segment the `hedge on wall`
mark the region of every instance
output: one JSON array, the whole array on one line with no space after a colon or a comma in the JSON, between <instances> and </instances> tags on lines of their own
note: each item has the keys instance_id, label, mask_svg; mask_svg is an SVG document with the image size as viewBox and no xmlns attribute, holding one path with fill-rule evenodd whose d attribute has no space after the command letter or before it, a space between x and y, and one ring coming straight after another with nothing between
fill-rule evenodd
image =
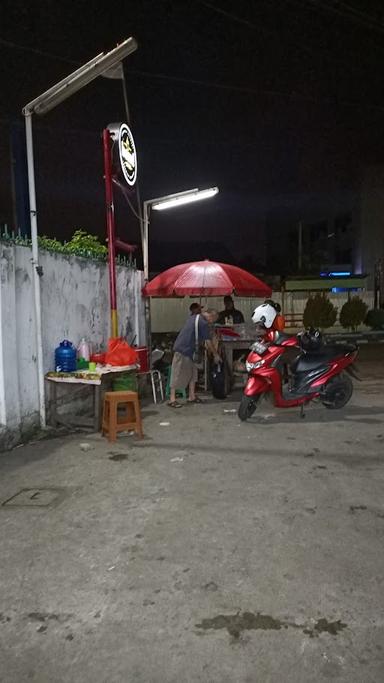
<instances>
[{"instance_id":1,"label":"hedge on wall","mask_svg":"<svg viewBox=\"0 0 384 683\"><path fill-rule=\"evenodd\" d=\"M93 259L105 261L107 259L108 251L107 247L101 243L98 237L90 234L83 230L77 229L69 242L61 242L55 238L50 238L46 236L39 236L38 239L39 248L54 253L67 254ZM0 235L0 240L6 242L22 246L31 247L31 240L21 236L6 232ZM129 258L117 256L117 262L126 265L135 265Z\"/></svg>"}]
</instances>

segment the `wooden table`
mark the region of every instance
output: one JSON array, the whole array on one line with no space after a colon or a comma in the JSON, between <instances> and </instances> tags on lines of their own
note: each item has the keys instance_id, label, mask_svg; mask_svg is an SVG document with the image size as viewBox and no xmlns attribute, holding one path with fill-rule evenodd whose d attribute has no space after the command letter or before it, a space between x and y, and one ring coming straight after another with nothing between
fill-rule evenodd
<instances>
[{"instance_id":1,"label":"wooden table","mask_svg":"<svg viewBox=\"0 0 384 683\"><path fill-rule=\"evenodd\" d=\"M255 339L234 339L230 341L222 340L221 343L224 349L227 363L229 369L233 373L233 351L243 351L248 352L244 355L248 355L249 350Z\"/></svg>"},{"instance_id":2,"label":"wooden table","mask_svg":"<svg viewBox=\"0 0 384 683\"><path fill-rule=\"evenodd\" d=\"M57 376L52 377L46 375L45 379L49 387L50 423L54 428L59 425L70 426L69 421L58 415L57 406L58 402L57 389L58 385L73 386L74 388L73 393L74 397L79 391L79 385L81 385L81 391L85 385L93 388L93 416L91 424L89 421L80 423L76 420L76 426L82 426L93 427L94 431L100 431L101 425L101 412L102 396L106 389L106 385L112 380L127 372L137 370L137 365L131 365L115 368L111 366L98 368L96 372L100 377L96 379L77 378L74 372L72 377L64 376L63 377Z\"/></svg>"},{"instance_id":3,"label":"wooden table","mask_svg":"<svg viewBox=\"0 0 384 683\"><path fill-rule=\"evenodd\" d=\"M233 387L234 374L233 369L233 351L244 351L247 357L251 346L255 341L254 337L246 339L238 337L235 337L230 340L224 339L220 337L220 343L219 352L224 350L225 359L225 367L226 371L225 376L225 390L228 395ZM206 349L205 351L204 358L204 388L206 392L208 390L209 382L208 378L209 372L210 360Z\"/></svg>"},{"instance_id":4,"label":"wooden table","mask_svg":"<svg viewBox=\"0 0 384 683\"><path fill-rule=\"evenodd\" d=\"M244 351L246 356L247 356L250 348L252 344L256 340L252 339L235 338L232 340L221 340L222 347L225 353L227 376L228 376L226 389L228 393L229 393L233 385L233 351Z\"/></svg>"}]
</instances>

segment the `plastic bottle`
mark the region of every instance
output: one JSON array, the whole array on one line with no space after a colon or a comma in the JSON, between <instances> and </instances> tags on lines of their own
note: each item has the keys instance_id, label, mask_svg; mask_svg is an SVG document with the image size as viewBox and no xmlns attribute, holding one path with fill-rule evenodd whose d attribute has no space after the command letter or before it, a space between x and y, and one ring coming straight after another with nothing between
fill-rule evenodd
<instances>
[{"instance_id":1,"label":"plastic bottle","mask_svg":"<svg viewBox=\"0 0 384 683\"><path fill-rule=\"evenodd\" d=\"M90 348L89 343L84 339L86 338L82 338L77 350L77 355L79 359L83 359L88 362L89 362L90 358Z\"/></svg>"},{"instance_id":2,"label":"plastic bottle","mask_svg":"<svg viewBox=\"0 0 384 683\"><path fill-rule=\"evenodd\" d=\"M55 370L58 372L72 372L76 370L76 350L71 342L67 340L63 340L55 350Z\"/></svg>"}]
</instances>

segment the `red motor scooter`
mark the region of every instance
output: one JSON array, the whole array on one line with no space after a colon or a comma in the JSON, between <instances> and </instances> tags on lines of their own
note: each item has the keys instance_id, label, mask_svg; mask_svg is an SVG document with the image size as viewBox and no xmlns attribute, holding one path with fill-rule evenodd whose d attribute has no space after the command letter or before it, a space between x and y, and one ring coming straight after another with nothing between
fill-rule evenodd
<instances>
[{"instance_id":1,"label":"red motor scooter","mask_svg":"<svg viewBox=\"0 0 384 683\"><path fill-rule=\"evenodd\" d=\"M251 417L255 410L260 397L268 392L272 392L275 406L282 408L301 406L302 417L304 405L315 399L319 399L328 409L339 409L347 404L353 394L353 384L350 375L358 379L353 367L358 351L356 345L323 345L318 331L307 332L303 335L291 336L283 333L270 330L258 341L253 344L246 362L248 378L238 411L239 419L244 421ZM290 372L288 378L285 373L286 365L284 357L288 349L297 348L300 352L290 366Z\"/></svg>"}]
</instances>

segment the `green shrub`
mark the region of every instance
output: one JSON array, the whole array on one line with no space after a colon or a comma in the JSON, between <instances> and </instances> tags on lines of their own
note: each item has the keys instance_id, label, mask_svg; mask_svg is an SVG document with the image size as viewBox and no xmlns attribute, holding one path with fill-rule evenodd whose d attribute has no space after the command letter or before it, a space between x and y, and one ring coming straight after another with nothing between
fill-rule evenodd
<instances>
[{"instance_id":1,"label":"green shrub","mask_svg":"<svg viewBox=\"0 0 384 683\"><path fill-rule=\"evenodd\" d=\"M49 238L46 236L38 236L38 242L39 248L49 251L59 253L65 253L65 245L57 240L56 238Z\"/></svg>"},{"instance_id":2,"label":"green shrub","mask_svg":"<svg viewBox=\"0 0 384 683\"><path fill-rule=\"evenodd\" d=\"M87 233L83 230L76 230L73 235L70 241L66 243L62 243L55 238L50 238L44 235L38 237L39 248L51 252L65 254L69 254L86 257L105 260L107 256L108 251L107 247L100 242L98 237ZM24 238L23 243L26 247L32 244L30 240ZM18 238L10 240L21 244Z\"/></svg>"},{"instance_id":3,"label":"green shrub","mask_svg":"<svg viewBox=\"0 0 384 683\"><path fill-rule=\"evenodd\" d=\"M53 253L70 254L80 256L86 258L95 259L103 261L107 260L108 251L107 246L100 242L97 236L89 234L82 230L76 230L73 236L69 242L63 243L54 238L50 238L46 236L38 236L38 242L39 248ZM31 247L32 242L30 238L17 235L13 232L9 233L6 230L3 234L0 230L0 241L9 244L15 244L20 246ZM122 265L136 268L136 263L131 256L119 255L116 258L116 263Z\"/></svg>"},{"instance_id":4,"label":"green shrub","mask_svg":"<svg viewBox=\"0 0 384 683\"><path fill-rule=\"evenodd\" d=\"M343 328L349 328L355 331L359 325L363 323L366 317L368 308L367 304L358 296L353 296L342 306L339 319Z\"/></svg>"},{"instance_id":5,"label":"green shrub","mask_svg":"<svg viewBox=\"0 0 384 683\"><path fill-rule=\"evenodd\" d=\"M303 317L303 321L305 328L313 327L322 329L332 327L336 321L337 315L337 308L334 306L325 293L318 293L313 296L310 296L306 304Z\"/></svg>"},{"instance_id":6,"label":"green shrub","mask_svg":"<svg viewBox=\"0 0 384 683\"><path fill-rule=\"evenodd\" d=\"M369 310L365 319L365 324L374 330L384 330L384 309L373 309Z\"/></svg>"},{"instance_id":7,"label":"green shrub","mask_svg":"<svg viewBox=\"0 0 384 683\"><path fill-rule=\"evenodd\" d=\"M67 243L64 246L65 253L69 253L78 255L89 256L98 258L102 257L106 257L108 251L105 245L101 244L97 236L89 234L82 230L76 230L71 240Z\"/></svg>"}]
</instances>

